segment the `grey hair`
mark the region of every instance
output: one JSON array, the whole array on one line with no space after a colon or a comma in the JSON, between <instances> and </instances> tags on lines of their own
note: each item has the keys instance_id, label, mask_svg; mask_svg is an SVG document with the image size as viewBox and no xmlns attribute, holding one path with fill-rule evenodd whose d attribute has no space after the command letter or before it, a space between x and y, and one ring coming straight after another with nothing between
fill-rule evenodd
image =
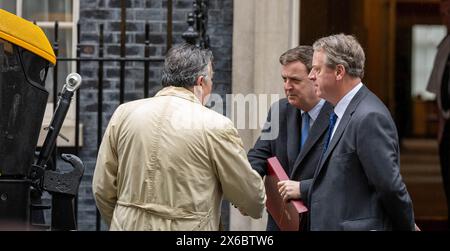
<instances>
[{"instance_id":1,"label":"grey hair","mask_svg":"<svg viewBox=\"0 0 450 251\"><path fill-rule=\"evenodd\" d=\"M188 88L194 86L198 77L208 75L208 64L212 63L213 57L212 52L208 49L202 49L190 44L184 43L183 44L173 47L169 50L165 60L162 75L162 87L173 86Z\"/></svg>"},{"instance_id":2,"label":"grey hair","mask_svg":"<svg viewBox=\"0 0 450 251\"><path fill-rule=\"evenodd\" d=\"M365 55L361 46L355 37L351 35L346 35L341 33L341 34L332 35L330 36L321 38L314 43L313 47L316 52L322 50L326 55L326 63L328 67L335 68L339 64L344 66L346 71L350 76L355 77L364 78L364 73Z\"/></svg>"},{"instance_id":3,"label":"grey hair","mask_svg":"<svg viewBox=\"0 0 450 251\"><path fill-rule=\"evenodd\" d=\"M311 71L312 67L313 50L312 46L297 46L297 47L290 49L284 53L280 56L279 60L282 65L286 65L290 63L299 61L305 65L309 73Z\"/></svg>"}]
</instances>

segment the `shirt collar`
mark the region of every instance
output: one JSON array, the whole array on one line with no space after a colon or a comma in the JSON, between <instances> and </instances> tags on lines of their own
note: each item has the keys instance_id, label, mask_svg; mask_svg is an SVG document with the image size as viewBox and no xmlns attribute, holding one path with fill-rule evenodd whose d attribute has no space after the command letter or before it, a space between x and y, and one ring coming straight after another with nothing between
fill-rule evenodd
<instances>
[{"instance_id":1,"label":"shirt collar","mask_svg":"<svg viewBox=\"0 0 450 251\"><path fill-rule=\"evenodd\" d=\"M325 102L325 100L324 99L320 99L320 100L308 113L312 121L315 121L317 118ZM302 116L304 112L303 110L302 110L301 111Z\"/></svg>"},{"instance_id":2,"label":"shirt collar","mask_svg":"<svg viewBox=\"0 0 450 251\"><path fill-rule=\"evenodd\" d=\"M345 112L345 111L353 98L363 85L361 82L357 85L342 98L336 105L334 109L335 114L339 117L337 118L342 118L342 117Z\"/></svg>"}]
</instances>

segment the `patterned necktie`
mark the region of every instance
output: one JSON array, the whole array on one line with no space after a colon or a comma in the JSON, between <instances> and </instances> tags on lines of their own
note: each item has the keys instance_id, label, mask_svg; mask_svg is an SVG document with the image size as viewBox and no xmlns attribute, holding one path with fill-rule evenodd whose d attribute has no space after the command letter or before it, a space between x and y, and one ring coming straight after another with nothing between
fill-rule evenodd
<instances>
[{"instance_id":1,"label":"patterned necktie","mask_svg":"<svg viewBox=\"0 0 450 251\"><path fill-rule=\"evenodd\" d=\"M333 131L335 125L338 117L333 111L330 115L329 121L329 125L327 139L324 149L324 153L327 150Z\"/></svg>"},{"instance_id":2,"label":"patterned necktie","mask_svg":"<svg viewBox=\"0 0 450 251\"><path fill-rule=\"evenodd\" d=\"M308 136L309 131L310 127L310 117L307 111L302 114L302 122L301 139L301 150L303 147L304 143L305 143Z\"/></svg>"}]
</instances>

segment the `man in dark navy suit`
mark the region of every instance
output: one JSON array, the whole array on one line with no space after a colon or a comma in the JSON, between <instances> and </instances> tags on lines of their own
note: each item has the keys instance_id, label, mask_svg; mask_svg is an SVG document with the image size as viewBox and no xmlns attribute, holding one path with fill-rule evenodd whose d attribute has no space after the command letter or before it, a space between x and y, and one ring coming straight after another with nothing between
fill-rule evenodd
<instances>
[{"instance_id":1,"label":"man in dark navy suit","mask_svg":"<svg viewBox=\"0 0 450 251\"><path fill-rule=\"evenodd\" d=\"M326 230L330 231L345 230L415 230L412 201L400 174L399 159L399 147L397 131L389 111L383 103L361 82L364 76L365 53L355 37L343 34L338 34L319 39L314 44L313 68L308 77L314 82L318 95L331 103L334 107L330 117L325 149L308 194L309 218L308 224L309 230Z\"/></svg>"}]
</instances>

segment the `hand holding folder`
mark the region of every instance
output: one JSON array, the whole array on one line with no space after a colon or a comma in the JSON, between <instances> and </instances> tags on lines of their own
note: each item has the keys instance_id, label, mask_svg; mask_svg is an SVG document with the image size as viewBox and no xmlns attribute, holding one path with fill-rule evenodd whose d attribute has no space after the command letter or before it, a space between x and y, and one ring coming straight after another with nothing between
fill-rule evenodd
<instances>
[{"instance_id":1,"label":"hand holding folder","mask_svg":"<svg viewBox=\"0 0 450 251\"><path fill-rule=\"evenodd\" d=\"M281 231L298 231L301 223L303 213L309 211L301 200L291 200L287 203L283 201L283 197L279 194L278 189L277 182L284 180L289 180L287 175L280 163L276 157L268 158L268 174L265 179L265 186L267 195L266 206L270 214L273 218L277 224Z\"/></svg>"}]
</instances>

